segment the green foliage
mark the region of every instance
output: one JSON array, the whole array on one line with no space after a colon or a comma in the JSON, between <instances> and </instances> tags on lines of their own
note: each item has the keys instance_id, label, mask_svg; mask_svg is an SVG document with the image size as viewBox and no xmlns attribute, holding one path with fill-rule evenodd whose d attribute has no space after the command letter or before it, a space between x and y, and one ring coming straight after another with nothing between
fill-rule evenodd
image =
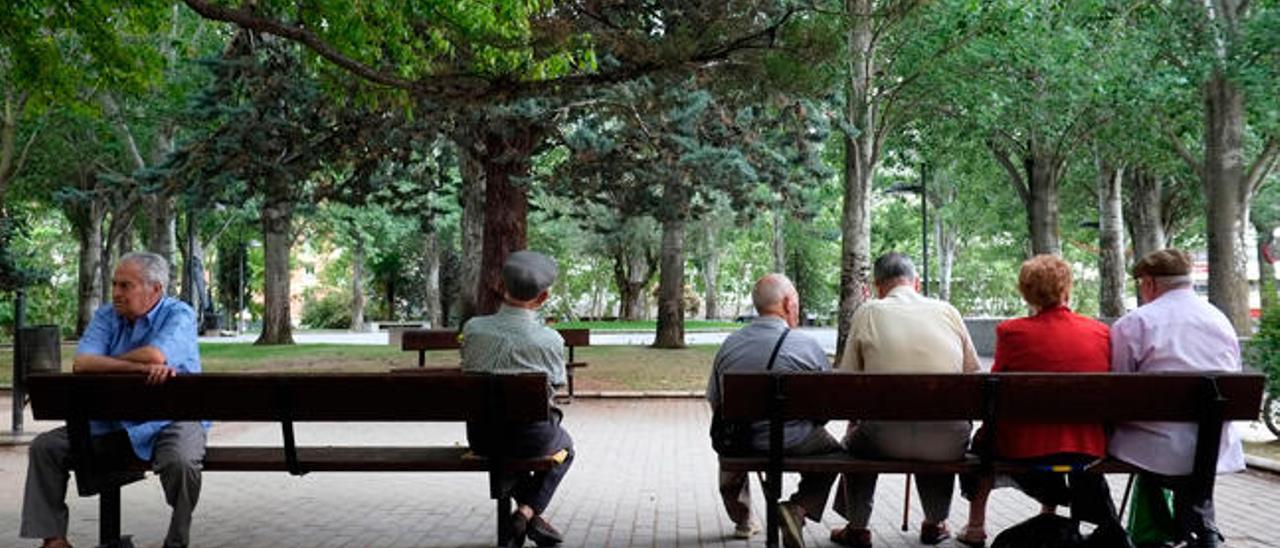
<instances>
[{"instance_id":1,"label":"green foliage","mask_svg":"<svg viewBox=\"0 0 1280 548\"><path fill-rule=\"evenodd\" d=\"M1268 379L1268 390L1270 394L1280 396L1280 307L1273 306L1263 310L1257 333L1251 338L1245 349L1245 362L1250 366L1266 374Z\"/></svg>"},{"instance_id":2,"label":"green foliage","mask_svg":"<svg viewBox=\"0 0 1280 548\"><path fill-rule=\"evenodd\" d=\"M314 329L345 329L350 327L352 319L351 302L351 294L338 291L327 291L319 292L310 287L303 295L303 308L301 322L304 326Z\"/></svg>"}]
</instances>

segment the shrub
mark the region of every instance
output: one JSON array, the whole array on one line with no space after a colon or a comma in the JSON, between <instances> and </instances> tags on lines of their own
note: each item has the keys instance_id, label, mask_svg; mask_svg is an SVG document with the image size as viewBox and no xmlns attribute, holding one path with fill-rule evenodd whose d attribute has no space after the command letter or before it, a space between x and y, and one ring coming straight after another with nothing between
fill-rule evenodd
<instances>
[{"instance_id":1,"label":"shrub","mask_svg":"<svg viewBox=\"0 0 1280 548\"><path fill-rule=\"evenodd\" d=\"M329 291L317 297L315 289L308 289L304 294L304 300L301 323L309 328L320 329L345 329L350 327L351 322L350 295L342 291Z\"/></svg>"},{"instance_id":2,"label":"shrub","mask_svg":"<svg viewBox=\"0 0 1280 548\"><path fill-rule=\"evenodd\" d=\"M1268 381L1268 389L1271 394L1280 394L1280 306L1271 306L1263 311L1258 330L1248 344L1245 355L1246 363L1267 375Z\"/></svg>"}]
</instances>

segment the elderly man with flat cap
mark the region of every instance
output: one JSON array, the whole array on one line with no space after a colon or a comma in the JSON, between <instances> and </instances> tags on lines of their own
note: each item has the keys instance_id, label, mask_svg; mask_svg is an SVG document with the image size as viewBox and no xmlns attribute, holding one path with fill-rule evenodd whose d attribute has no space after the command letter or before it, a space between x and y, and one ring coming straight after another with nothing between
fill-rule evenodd
<instances>
[{"instance_id":1,"label":"elderly man with flat cap","mask_svg":"<svg viewBox=\"0 0 1280 548\"><path fill-rule=\"evenodd\" d=\"M564 342L558 332L546 326L538 311L549 297L549 288L557 276L557 265L546 255L530 251L519 251L508 255L501 274L504 286L503 302L496 314L471 318L463 327L462 368L465 372L486 374L545 373L548 380L548 398L567 381L564 354ZM554 455L564 459L559 465L546 472L520 473L509 479L515 483L511 494L518 505L511 517L511 546L522 546L527 536L539 546L553 546L563 542L563 537L542 515L574 459L573 442L561 425L563 413L552 404L550 420L540 422L508 424L493 432L477 423L467 423L467 437L471 448L479 454L486 454L500 448L511 457L532 457Z\"/></svg>"},{"instance_id":2,"label":"elderly man with flat cap","mask_svg":"<svg viewBox=\"0 0 1280 548\"><path fill-rule=\"evenodd\" d=\"M1178 249L1163 249L1143 256L1132 269L1144 305L1120 318L1111 329L1112 371L1127 373L1204 372L1237 372L1242 369L1238 340L1230 322L1222 312L1196 295L1192 289L1190 256ZM1178 541L1197 548L1219 546L1220 539L1214 520L1212 491L1206 492L1191 480L1198 427L1195 423L1132 422L1116 425L1108 446L1109 454L1145 469L1140 482L1169 489L1174 492L1174 516L1156 520L1169 522L1176 531ZM1217 466L1218 472L1240 471L1245 467L1239 435L1227 423L1224 427ZM1161 499L1147 501L1150 508L1168 508ZM1152 498L1159 498L1159 489L1138 489Z\"/></svg>"}]
</instances>

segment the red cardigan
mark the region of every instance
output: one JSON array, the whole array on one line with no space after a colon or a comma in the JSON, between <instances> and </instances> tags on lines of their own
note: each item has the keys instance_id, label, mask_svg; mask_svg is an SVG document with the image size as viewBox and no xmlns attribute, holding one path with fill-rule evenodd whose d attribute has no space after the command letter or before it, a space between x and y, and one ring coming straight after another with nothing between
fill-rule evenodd
<instances>
[{"instance_id":1,"label":"red cardigan","mask_svg":"<svg viewBox=\"0 0 1280 548\"><path fill-rule=\"evenodd\" d=\"M1062 306L1044 310L1034 316L1009 320L997 326L993 372L1108 372L1110 368L1110 346L1109 329L1104 323L1079 315ZM996 453L1005 458L1031 458L1066 452L1086 454L1102 458L1106 453L1106 437L1103 425L1085 423L1059 424L1000 421L997 430Z\"/></svg>"}]
</instances>

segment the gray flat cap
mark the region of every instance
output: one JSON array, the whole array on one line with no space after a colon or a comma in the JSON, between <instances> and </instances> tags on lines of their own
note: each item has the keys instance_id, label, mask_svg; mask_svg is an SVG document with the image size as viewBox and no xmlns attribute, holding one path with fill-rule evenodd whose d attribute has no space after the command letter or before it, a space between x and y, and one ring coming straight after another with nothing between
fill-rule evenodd
<instances>
[{"instance_id":1,"label":"gray flat cap","mask_svg":"<svg viewBox=\"0 0 1280 548\"><path fill-rule=\"evenodd\" d=\"M510 254L504 263L502 275L506 290L513 298L523 301L532 300L552 285L557 275L557 266L554 260L544 254L532 251L518 251Z\"/></svg>"}]
</instances>

